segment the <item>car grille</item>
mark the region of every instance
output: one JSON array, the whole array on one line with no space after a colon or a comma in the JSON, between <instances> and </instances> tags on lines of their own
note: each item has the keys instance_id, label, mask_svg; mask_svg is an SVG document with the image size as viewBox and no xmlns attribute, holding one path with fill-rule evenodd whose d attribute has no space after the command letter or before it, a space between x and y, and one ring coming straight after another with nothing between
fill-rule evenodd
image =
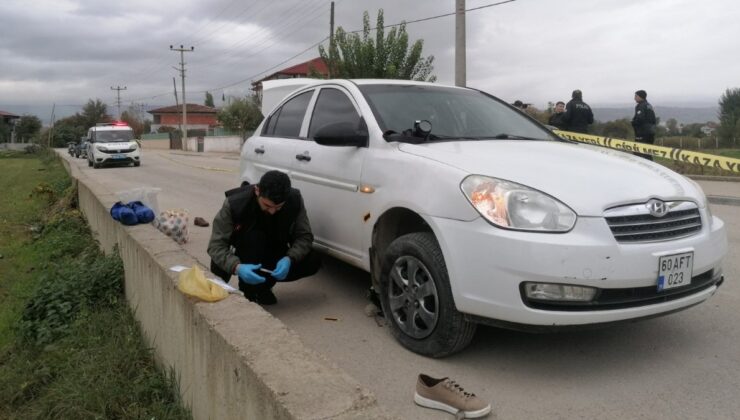
<instances>
[{"instance_id":1,"label":"car grille","mask_svg":"<svg viewBox=\"0 0 740 420\"><path fill-rule=\"evenodd\" d=\"M669 210L664 216L658 217L650 214L647 204L632 205L610 209L605 213L605 218L616 240L621 243L649 242L669 240L685 237L698 233L702 227L700 212L696 204L692 202L678 201L664 203Z\"/></svg>"},{"instance_id":2,"label":"car grille","mask_svg":"<svg viewBox=\"0 0 740 420\"><path fill-rule=\"evenodd\" d=\"M114 149L100 150L101 152L109 154L113 154L128 153L132 152L136 150L135 148L129 148L125 149Z\"/></svg>"}]
</instances>

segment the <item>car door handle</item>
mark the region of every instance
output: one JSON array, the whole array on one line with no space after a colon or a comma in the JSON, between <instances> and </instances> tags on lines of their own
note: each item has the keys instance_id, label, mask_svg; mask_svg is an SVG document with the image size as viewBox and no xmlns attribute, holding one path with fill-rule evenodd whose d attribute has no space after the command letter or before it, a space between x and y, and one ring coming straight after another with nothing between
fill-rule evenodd
<instances>
[{"instance_id":1,"label":"car door handle","mask_svg":"<svg viewBox=\"0 0 740 420\"><path fill-rule=\"evenodd\" d=\"M254 152L257 154L264 154L265 150L264 147L260 146L260 147L254 149Z\"/></svg>"},{"instance_id":2,"label":"car door handle","mask_svg":"<svg viewBox=\"0 0 740 420\"><path fill-rule=\"evenodd\" d=\"M296 155L296 159L300 161L310 161L311 159L310 154L309 156L308 152L304 152L303 154L298 154Z\"/></svg>"}]
</instances>

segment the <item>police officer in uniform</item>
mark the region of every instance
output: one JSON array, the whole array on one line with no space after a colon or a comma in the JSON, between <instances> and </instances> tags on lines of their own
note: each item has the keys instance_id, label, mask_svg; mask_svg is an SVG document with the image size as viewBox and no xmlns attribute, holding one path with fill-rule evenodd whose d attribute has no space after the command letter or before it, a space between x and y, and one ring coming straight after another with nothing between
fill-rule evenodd
<instances>
[{"instance_id":1,"label":"police officer in uniform","mask_svg":"<svg viewBox=\"0 0 740 420\"><path fill-rule=\"evenodd\" d=\"M213 222L213 228L207 251L211 259L211 271L228 282L234 273L238 276L240 289L248 300L264 305L276 304L277 300L271 289L277 282L292 281L315 274L321 266L319 255L312 249L313 236L300 191L291 187L290 179L285 173L278 171L268 171L261 178L258 185L246 185L226 192L226 200Z\"/></svg>"},{"instance_id":2,"label":"police officer in uniform","mask_svg":"<svg viewBox=\"0 0 740 420\"><path fill-rule=\"evenodd\" d=\"M646 100L647 94L645 90L637 90L634 97L636 102L635 113L631 123L635 133L635 140L640 143L654 144L656 127L656 118L652 105ZM652 155L638 153L634 154L652 161L653 159Z\"/></svg>"},{"instance_id":3,"label":"police officer in uniform","mask_svg":"<svg viewBox=\"0 0 740 420\"><path fill-rule=\"evenodd\" d=\"M594 120L592 111L589 105L582 101L582 93L579 89L572 92L572 98L566 105L566 109L565 114L562 119L566 131L569 131L581 133L588 133L588 125L592 124Z\"/></svg>"}]
</instances>

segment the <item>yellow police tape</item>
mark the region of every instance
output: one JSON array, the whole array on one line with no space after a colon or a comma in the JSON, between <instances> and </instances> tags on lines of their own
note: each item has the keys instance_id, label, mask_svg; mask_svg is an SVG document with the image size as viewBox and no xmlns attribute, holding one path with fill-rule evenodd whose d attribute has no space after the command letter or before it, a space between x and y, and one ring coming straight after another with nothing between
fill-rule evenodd
<instances>
[{"instance_id":1,"label":"yellow police tape","mask_svg":"<svg viewBox=\"0 0 740 420\"><path fill-rule=\"evenodd\" d=\"M557 130L553 132L562 138L584 143L597 145L629 152L637 152L677 161L730 171L731 172L740 173L740 159L726 157L691 151L681 149L635 142L625 140Z\"/></svg>"}]
</instances>

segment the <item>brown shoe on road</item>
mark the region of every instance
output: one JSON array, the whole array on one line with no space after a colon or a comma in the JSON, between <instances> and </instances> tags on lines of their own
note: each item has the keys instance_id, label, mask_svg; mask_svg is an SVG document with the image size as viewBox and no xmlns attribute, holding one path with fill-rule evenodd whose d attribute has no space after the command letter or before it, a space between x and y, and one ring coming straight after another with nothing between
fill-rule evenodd
<instances>
[{"instance_id":1,"label":"brown shoe on road","mask_svg":"<svg viewBox=\"0 0 740 420\"><path fill-rule=\"evenodd\" d=\"M448 378L436 379L420 373L417 381L414 399L415 403L424 407L442 410L459 416L464 415L458 418L478 418L488 415L491 411L491 405L478 398L475 394L464 391L462 387L454 381Z\"/></svg>"}]
</instances>

